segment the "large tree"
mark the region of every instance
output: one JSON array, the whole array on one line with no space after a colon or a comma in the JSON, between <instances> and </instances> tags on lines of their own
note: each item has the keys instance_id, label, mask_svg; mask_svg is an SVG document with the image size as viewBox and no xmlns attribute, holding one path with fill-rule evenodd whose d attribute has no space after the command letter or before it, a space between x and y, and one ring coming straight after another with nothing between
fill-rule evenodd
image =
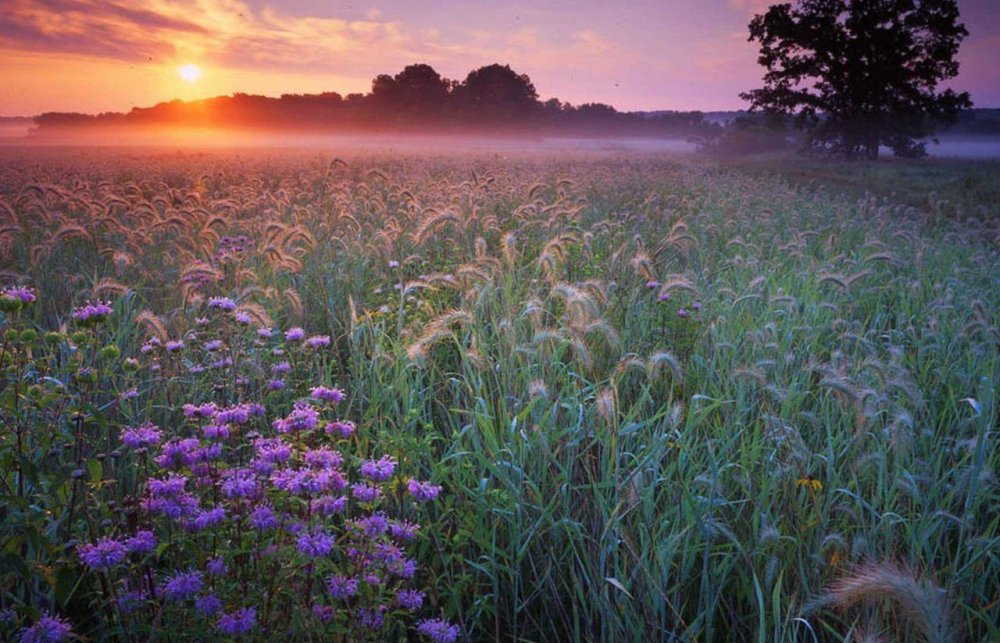
<instances>
[{"instance_id":1,"label":"large tree","mask_svg":"<svg viewBox=\"0 0 1000 643\"><path fill-rule=\"evenodd\" d=\"M878 159L879 145L889 146L897 156L923 156L926 152L922 139L932 136L937 125L953 122L961 109L972 107L969 95L948 89L938 92L938 84L959 74L956 53L968 32L960 21L956 0L800 0L795 4L777 4L751 20L749 40L760 43L759 63L766 68L764 87L741 94L756 109L796 116L796 122L805 129L810 147L848 158Z\"/></svg>"},{"instance_id":2,"label":"large tree","mask_svg":"<svg viewBox=\"0 0 1000 643\"><path fill-rule=\"evenodd\" d=\"M472 118L480 122L506 123L521 122L541 112L541 107L536 89L527 75L517 73L508 65L493 64L472 71L461 84L455 87L454 93L466 118Z\"/></svg>"}]
</instances>

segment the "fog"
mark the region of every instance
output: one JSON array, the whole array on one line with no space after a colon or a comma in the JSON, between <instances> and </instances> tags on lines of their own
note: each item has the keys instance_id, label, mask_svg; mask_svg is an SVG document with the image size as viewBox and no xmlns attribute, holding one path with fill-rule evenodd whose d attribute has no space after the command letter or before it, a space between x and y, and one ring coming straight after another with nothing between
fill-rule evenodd
<instances>
[{"instance_id":1,"label":"fog","mask_svg":"<svg viewBox=\"0 0 1000 643\"><path fill-rule=\"evenodd\" d=\"M945 158L981 159L1000 158L1000 136L984 136L980 137L964 136L941 136L937 145L932 143L928 145L928 151L931 156Z\"/></svg>"},{"instance_id":2,"label":"fog","mask_svg":"<svg viewBox=\"0 0 1000 643\"><path fill-rule=\"evenodd\" d=\"M399 151L409 153L429 152L526 153L591 152L665 153L688 154L698 151L695 143L679 138L647 137L566 137L535 135L493 135L368 133L342 134L318 134L233 130L178 128L144 128L138 131L125 131L121 129L49 132L44 136L31 135L23 128L8 127L0 130L0 146L15 147L153 147L210 149L229 148L279 149L286 148L348 150L354 153Z\"/></svg>"},{"instance_id":3,"label":"fog","mask_svg":"<svg viewBox=\"0 0 1000 643\"><path fill-rule=\"evenodd\" d=\"M79 146L192 148L201 149L232 148L276 149L288 148L319 149L357 153L373 152L440 153L452 152L549 154L562 152L589 153L635 153L642 154L665 153L688 155L698 152L698 144L686 139L648 136L642 137L581 137L529 135L486 135L370 133L366 134L325 134L183 128L144 128L138 131L109 130L65 131L38 136L31 134L28 126L21 124L3 124L0 128L0 147L75 147ZM931 158L982 159L1000 158L1000 136L954 136L942 135L938 144L930 142L926 148ZM891 150L885 149L887 158Z\"/></svg>"}]
</instances>

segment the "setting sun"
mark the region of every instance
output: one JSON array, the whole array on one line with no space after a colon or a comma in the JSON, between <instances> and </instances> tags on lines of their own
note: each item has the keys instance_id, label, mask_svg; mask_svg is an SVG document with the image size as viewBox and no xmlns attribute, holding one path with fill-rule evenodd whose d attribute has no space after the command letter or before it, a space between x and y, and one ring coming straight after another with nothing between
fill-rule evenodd
<instances>
[{"instance_id":1,"label":"setting sun","mask_svg":"<svg viewBox=\"0 0 1000 643\"><path fill-rule=\"evenodd\" d=\"M201 77L202 71L198 66L191 64L187 64L182 66L177 70L182 79L188 82L195 82Z\"/></svg>"}]
</instances>

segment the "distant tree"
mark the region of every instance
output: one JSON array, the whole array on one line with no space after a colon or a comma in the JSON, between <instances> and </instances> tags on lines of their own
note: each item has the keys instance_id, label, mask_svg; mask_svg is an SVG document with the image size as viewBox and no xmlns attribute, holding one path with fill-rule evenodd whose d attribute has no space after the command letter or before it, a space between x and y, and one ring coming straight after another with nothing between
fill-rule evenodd
<instances>
[{"instance_id":1,"label":"distant tree","mask_svg":"<svg viewBox=\"0 0 1000 643\"><path fill-rule=\"evenodd\" d=\"M431 121L439 120L448 112L447 107L451 82L441 77L431 66L424 64L414 64L406 67L399 73L394 76L383 74L373 79L371 92L369 96L369 118L383 123L410 126L426 125Z\"/></svg>"},{"instance_id":2,"label":"distant tree","mask_svg":"<svg viewBox=\"0 0 1000 643\"><path fill-rule=\"evenodd\" d=\"M404 103L420 107L422 111L432 108L440 108L447 100L450 87L450 81L444 78L428 64L414 64L406 67L393 78Z\"/></svg>"},{"instance_id":3,"label":"distant tree","mask_svg":"<svg viewBox=\"0 0 1000 643\"><path fill-rule=\"evenodd\" d=\"M394 100L397 90L396 83L393 77L387 74L380 74L373 79L372 84L371 96L380 100L384 100L387 102Z\"/></svg>"},{"instance_id":4,"label":"distant tree","mask_svg":"<svg viewBox=\"0 0 1000 643\"><path fill-rule=\"evenodd\" d=\"M540 113L541 107L536 89L527 74L518 74L508 65L493 64L471 71L464 81L453 90L460 107L466 117L481 121L511 121L523 119L536 113Z\"/></svg>"},{"instance_id":5,"label":"distant tree","mask_svg":"<svg viewBox=\"0 0 1000 643\"><path fill-rule=\"evenodd\" d=\"M796 124L805 129L810 147L851 159L861 158L878 159L880 145L889 146L897 156L919 157L927 154L921 139L932 136L937 125L953 122L961 109L972 107L969 95L948 89L938 93L938 84L959 74L956 57L961 41L969 34L960 20L956 0L801 0L795 4L779 4L754 17L749 26L750 40L760 42L759 64L765 67L764 87L741 94L756 109L796 115Z\"/></svg>"}]
</instances>

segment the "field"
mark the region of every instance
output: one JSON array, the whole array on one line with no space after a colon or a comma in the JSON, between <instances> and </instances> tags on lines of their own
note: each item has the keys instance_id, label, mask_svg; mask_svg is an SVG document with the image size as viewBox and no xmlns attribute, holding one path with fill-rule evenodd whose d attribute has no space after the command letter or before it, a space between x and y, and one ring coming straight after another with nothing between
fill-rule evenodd
<instances>
[{"instance_id":1,"label":"field","mask_svg":"<svg viewBox=\"0 0 1000 643\"><path fill-rule=\"evenodd\" d=\"M996 385L1000 370L1000 225L995 164L866 165L861 170L782 162L732 166L651 154L499 155L343 155L250 150L205 152L15 151L0 162L0 362L0 639L37 640L68 628L85 640L254 640L755 641L1000 640L1000 501Z\"/></svg>"}]
</instances>

